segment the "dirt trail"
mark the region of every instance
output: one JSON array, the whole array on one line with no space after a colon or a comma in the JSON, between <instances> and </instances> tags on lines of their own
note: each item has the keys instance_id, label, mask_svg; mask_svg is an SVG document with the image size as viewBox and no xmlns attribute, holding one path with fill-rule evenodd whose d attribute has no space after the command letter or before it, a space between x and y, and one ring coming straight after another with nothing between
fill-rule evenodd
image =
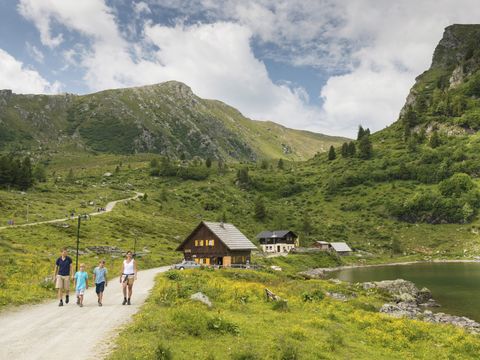
<instances>
[{"instance_id":1,"label":"dirt trail","mask_svg":"<svg viewBox=\"0 0 480 360\"><path fill-rule=\"evenodd\" d=\"M62 307L58 307L58 301L50 301L37 305L23 306L0 314L0 359L43 359L47 360L66 359L94 359L103 358L108 352L115 336L119 333L122 326L130 320L144 302L153 286L155 276L159 273L167 271L170 267L163 267L140 271L133 290L132 305L121 306L123 298L118 277L110 281L105 291L103 308L98 306L94 286L86 290L84 307L80 308L75 303L75 296L71 292L71 303ZM109 269L116 273L118 269Z\"/></svg>"},{"instance_id":2,"label":"dirt trail","mask_svg":"<svg viewBox=\"0 0 480 360\"><path fill-rule=\"evenodd\" d=\"M106 204L105 211L99 212L94 212L87 215L91 216L97 216L105 214L111 212L118 203L125 201L133 200L139 198L145 194L137 192L135 196L129 198L112 201ZM23 227L54 223L63 222L73 219L79 218L76 216L72 218L65 218L49 220L37 222L33 222L24 224L5 226L0 227L0 230L11 228Z\"/></svg>"}]
</instances>

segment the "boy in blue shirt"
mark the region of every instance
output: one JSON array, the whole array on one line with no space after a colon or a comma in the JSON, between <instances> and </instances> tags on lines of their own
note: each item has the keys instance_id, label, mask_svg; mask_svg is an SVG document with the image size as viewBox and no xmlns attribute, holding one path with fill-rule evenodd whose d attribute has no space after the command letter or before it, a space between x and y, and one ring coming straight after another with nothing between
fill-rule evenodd
<instances>
[{"instance_id":1,"label":"boy in blue shirt","mask_svg":"<svg viewBox=\"0 0 480 360\"><path fill-rule=\"evenodd\" d=\"M108 283L107 276L107 270L105 267L105 260L100 260L99 265L95 268L93 272L94 276L94 280L96 288L96 291L98 299L98 305L102 307L103 294L104 290Z\"/></svg>"},{"instance_id":2,"label":"boy in blue shirt","mask_svg":"<svg viewBox=\"0 0 480 360\"><path fill-rule=\"evenodd\" d=\"M85 270L85 264L81 263L83 264L80 264L80 271L76 272L74 277L75 281L75 285L77 300L77 304L81 307L83 307L83 302L85 290L88 289L88 274Z\"/></svg>"}]
</instances>

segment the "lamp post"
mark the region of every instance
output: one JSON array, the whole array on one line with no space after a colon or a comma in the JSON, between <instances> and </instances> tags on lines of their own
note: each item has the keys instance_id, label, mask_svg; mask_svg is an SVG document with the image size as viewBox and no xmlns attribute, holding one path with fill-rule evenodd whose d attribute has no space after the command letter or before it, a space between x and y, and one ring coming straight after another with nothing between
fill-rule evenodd
<instances>
[{"instance_id":1,"label":"lamp post","mask_svg":"<svg viewBox=\"0 0 480 360\"><path fill-rule=\"evenodd\" d=\"M76 273L78 270L78 264L79 252L80 234L81 221L82 219L86 220L88 219L88 215L84 214L78 216L77 234L76 253Z\"/></svg>"}]
</instances>

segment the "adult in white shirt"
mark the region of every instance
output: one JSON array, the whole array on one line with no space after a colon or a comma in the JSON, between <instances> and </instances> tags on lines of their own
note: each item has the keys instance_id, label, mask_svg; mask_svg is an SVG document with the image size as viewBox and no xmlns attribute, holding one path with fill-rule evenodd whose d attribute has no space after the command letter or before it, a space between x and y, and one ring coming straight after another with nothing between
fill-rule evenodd
<instances>
[{"instance_id":1,"label":"adult in white shirt","mask_svg":"<svg viewBox=\"0 0 480 360\"><path fill-rule=\"evenodd\" d=\"M125 304L131 305L131 299L133 286L134 282L137 278L137 266L136 262L133 257L133 253L129 250L126 254L126 258L122 264L122 268L120 278L120 282L122 286L123 290L124 299L122 305L127 305ZM128 289L128 294L126 293Z\"/></svg>"}]
</instances>

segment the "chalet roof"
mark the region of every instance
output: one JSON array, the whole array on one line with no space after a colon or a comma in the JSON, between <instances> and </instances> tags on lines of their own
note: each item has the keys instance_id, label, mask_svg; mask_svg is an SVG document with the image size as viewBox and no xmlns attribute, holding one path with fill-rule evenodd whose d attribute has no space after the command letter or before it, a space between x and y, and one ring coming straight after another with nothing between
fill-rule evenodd
<instances>
[{"instance_id":1,"label":"chalet roof","mask_svg":"<svg viewBox=\"0 0 480 360\"><path fill-rule=\"evenodd\" d=\"M329 242L323 241L316 241L317 244L326 245L331 244Z\"/></svg>"},{"instance_id":2,"label":"chalet roof","mask_svg":"<svg viewBox=\"0 0 480 360\"><path fill-rule=\"evenodd\" d=\"M338 252L350 252L352 251L350 247L344 242L332 242L330 244L333 249Z\"/></svg>"},{"instance_id":3,"label":"chalet roof","mask_svg":"<svg viewBox=\"0 0 480 360\"><path fill-rule=\"evenodd\" d=\"M256 236L258 239L265 238L281 238L285 237L288 233L292 233L296 238L296 234L292 231L288 230L275 230L273 231L263 231Z\"/></svg>"},{"instance_id":4,"label":"chalet roof","mask_svg":"<svg viewBox=\"0 0 480 360\"><path fill-rule=\"evenodd\" d=\"M178 246L177 250L181 250L183 246L196 231L203 225L207 227L211 231L226 245L228 249L233 250L256 250L257 248L245 235L232 224L226 223L214 222L210 222L202 221L188 237Z\"/></svg>"},{"instance_id":5,"label":"chalet roof","mask_svg":"<svg viewBox=\"0 0 480 360\"><path fill-rule=\"evenodd\" d=\"M257 248L245 235L232 224L227 223L213 222L202 222L230 249L231 250L253 250Z\"/></svg>"}]
</instances>

